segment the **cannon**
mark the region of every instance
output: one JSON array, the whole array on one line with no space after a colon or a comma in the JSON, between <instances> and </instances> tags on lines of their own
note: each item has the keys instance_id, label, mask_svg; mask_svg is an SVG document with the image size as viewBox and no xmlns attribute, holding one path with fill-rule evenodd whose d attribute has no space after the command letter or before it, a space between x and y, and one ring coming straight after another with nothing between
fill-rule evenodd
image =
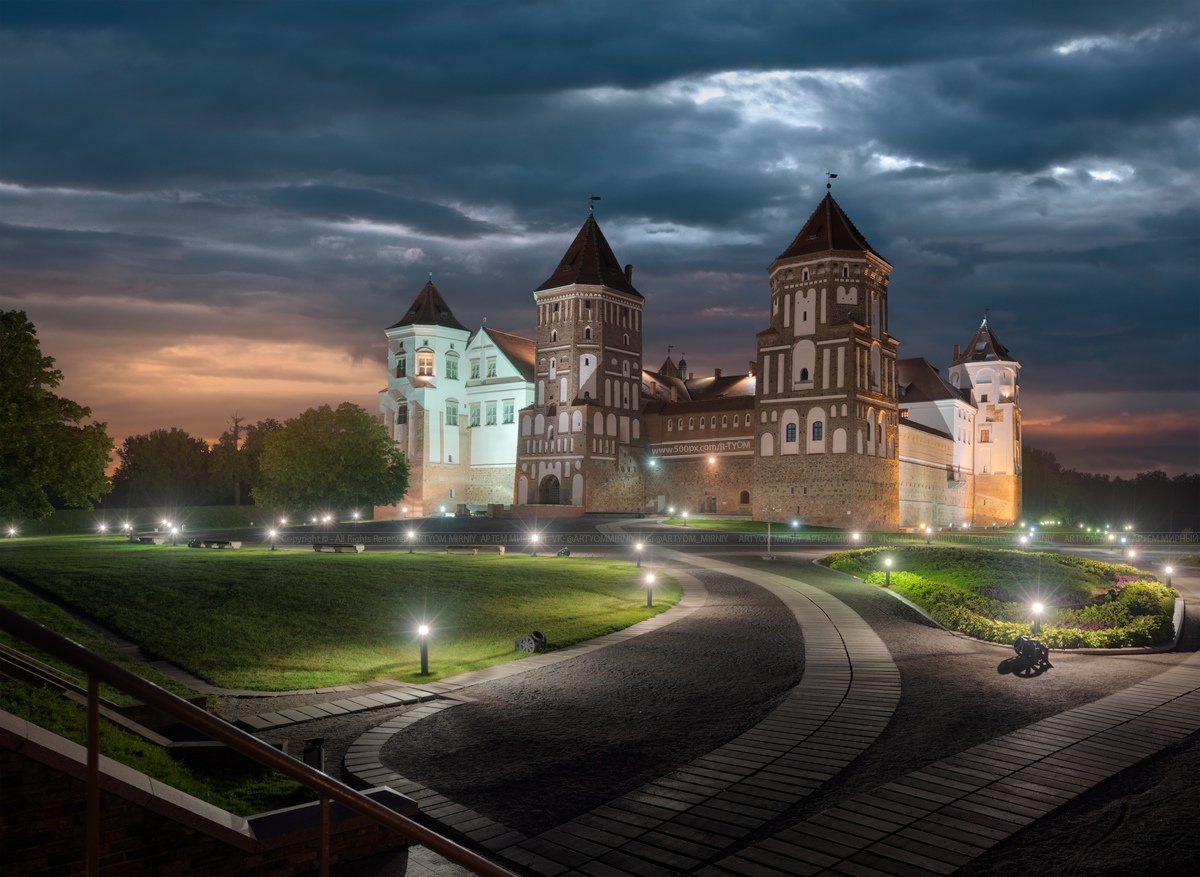
<instances>
[{"instance_id":1,"label":"cannon","mask_svg":"<svg viewBox=\"0 0 1200 877\"><path fill-rule=\"evenodd\" d=\"M516 640L515 645L516 650L532 654L544 651L547 647L547 641L545 635L541 632L536 630Z\"/></svg>"},{"instance_id":2,"label":"cannon","mask_svg":"<svg viewBox=\"0 0 1200 877\"><path fill-rule=\"evenodd\" d=\"M569 547L563 547L556 552L557 557L571 557L571 552Z\"/></svg>"},{"instance_id":3,"label":"cannon","mask_svg":"<svg viewBox=\"0 0 1200 877\"><path fill-rule=\"evenodd\" d=\"M1049 659L1049 649L1041 641L1023 635L1014 640L1013 647L1017 657L1013 661L1013 672L1023 676L1037 675L1053 667Z\"/></svg>"}]
</instances>

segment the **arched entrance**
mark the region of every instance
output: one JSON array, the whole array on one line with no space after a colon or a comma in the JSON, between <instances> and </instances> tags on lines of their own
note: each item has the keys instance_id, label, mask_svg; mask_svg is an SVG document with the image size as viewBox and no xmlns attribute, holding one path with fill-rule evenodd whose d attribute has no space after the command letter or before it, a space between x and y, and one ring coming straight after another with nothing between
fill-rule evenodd
<instances>
[{"instance_id":1,"label":"arched entrance","mask_svg":"<svg viewBox=\"0 0 1200 877\"><path fill-rule=\"evenodd\" d=\"M559 504L561 499L561 492L560 483L557 477L553 475L546 475L539 484L538 493L538 504Z\"/></svg>"}]
</instances>

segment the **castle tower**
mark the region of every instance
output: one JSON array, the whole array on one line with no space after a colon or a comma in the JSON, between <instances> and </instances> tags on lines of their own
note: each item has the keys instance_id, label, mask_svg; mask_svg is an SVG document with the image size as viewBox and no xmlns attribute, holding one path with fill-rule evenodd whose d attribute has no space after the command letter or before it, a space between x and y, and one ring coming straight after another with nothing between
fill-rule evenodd
<instances>
[{"instance_id":1,"label":"castle tower","mask_svg":"<svg viewBox=\"0 0 1200 877\"><path fill-rule=\"evenodd\" d=\"M515 498L517 506L567 506L579 511L633 511L639 508L641 485L641 373L643 297L632 284L632 265L622 269L593 215L589 215L552 275L533 292L537 310L535 388L534 405L521 411Z\"/></svg>"},{"instance_id":2,"label":"castle tower","mask_svg":"<svg viewBox=\"0 0 1200 877\"><path fill-rule=\"evenodd\" d=\"M469 447L466 425L466 388L462 362L471 332L456 319L432 280L424 285L401 320L385 329L388 348L388 387L380 393L380 408L386 428L405 455L410 471L408 492L399 506L376 508L376 519L399 518L405 505L410 515L436 514L441 506L452 512L463 499L463 490L467 482Z\"/></svg>"},{"instance_id":3,"label":"castle tower","mask_svg":"<svg viewBox=\"0 0 1200 877\"><path fill-rule=\"evenodd\" d=\"M949 374L950 385L968 391L976 407L974 449L975 490L973 520L976 525L1009 524L1020 518L1022 497L1021 425L1019 399L1019 377L1020 365L998 339L985 319L965 348L955 347Z\"/></svg>"},{"instance_id":4,"label":"castle tower","mask_svg":"<svg viewBox=\"0 0 1200 877\"><path fill-rule=\"evenodd\" d=\"M891 265L871 246L828 192L794 239L768 268L771 293L770 327L758 334L753 512L756 517L798 517L803 523L854 528L894 529L898 524L898 421L896 361L898 342L889 334L887 292Z\"/></svg>"}]
</instances>

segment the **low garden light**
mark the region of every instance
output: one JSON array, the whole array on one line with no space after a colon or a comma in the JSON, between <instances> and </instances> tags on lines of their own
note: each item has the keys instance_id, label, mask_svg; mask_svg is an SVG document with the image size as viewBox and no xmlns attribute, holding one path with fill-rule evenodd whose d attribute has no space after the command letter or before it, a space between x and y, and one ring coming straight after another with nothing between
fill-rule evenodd
<instances>
[{"instance_id":1,"label":"low garden light","mask_svg":"<svg viewBox=\"0 0 1200 877\"><path fill-rule=\"evenodd\" d=\"M647 573L644 578L646 590L646 604L647 608L651 608L653 605L653 586L655 582L655 577L653 573Z\"/></svg>"},{"instance_id":2,"label":"low garden light","mask_svg":"<svg viewBox=\"0 0 1200 877\"><path fill-rule=\"evenodd\" d=\"M636 560L636 566L640 569L642 560L642 554L644 547L643 542L639 541L634 544Z\"/></svg>"},{"instance_id":3,"label":"low garden light","mask_svg":"<svg viewBox=\"0 0 1200 877\"><path fill-rule=\"evenodd\" d=\"M890 587L890 580L892 568L894 561L892 557L888 556L883 559L883 563L885 570L885 587Z\"/></svg>"},{"instance_id":4,"label":"low garden light","mask_svg":"<svg viewBox=\"0 0 1200 877\"><path fill-rule=\"evenodd\" d=\"M852 542L860 542L862 537L860 532L855 531L850 534L850 538Z\"/></svg>"},{"instance_id":5,"label":"low garden light","mask_svg":"<svg viewBox=\"0 0 1200 877\"><path fill-rule=\"evenodd\" d=\"M686 510L682 512L683 526L687 527L689 513Z\"/></svg>"},{"instance_id":6,"label":"low garden light","mask_svg":"<svg viewBox=\"0 0 1200 877\"><path fill-rule=\"evenodd\" d=\"M1131 548L1127 551L1126 555L1128 559L1132 561L1132 560L1136 559L1137 555L1137 551Z\"/></svg>"},{"instance_id":7,"label":"low garden light","mask_svg":"<svg viewBox=\"0 0 1200 877\"><path fill-rule=\"evenodd\" d=\"M924 528L925 538L925 542L928 546L931 542L932 536L933 531L931 526L927 526Z\"/></svg>"},{"instance_id":8,"label":"low garden light","mask_svg":"<svg viewBox=\"0 0 1200 877\"><path fill-rule=\"evenodd\" d=\"M1173 573L1173 566L1167 564L1164 568L1164 572L1166 576L1166 585L1171 588L1172 582L1171 577Z\"/></svg>"},{"instance_id":9,"label":"low garden light","mask_svg":"<svg viewBox=\"0 0 1200 877\"><path fill-rule=\"evenodd\" d=\"M1031 607L1033 616L1032 633L1035 637L1041 633L1041 617L1044 610L1044 605L1040 602L1034 602Z\"/></svg>"},{"instance_id":10,"label":"low garden light","mask_svg":"<svg viewBox=\"0 0 1200 877\"><path fill-rule=\"evenodd\" d=\"M1029 541L1029 537L1025 534L1021 534L1018 539L1019 543L1023 546L1027 545Z\"/></svg>"},{"instance_id":11,"label":"low garden light","mask_svg":"<svg viewBox=\"0 0 1200 877\"><path fill-rule=\"evenodd\" d=\"M179 532L179 528L175 526L170 527L171 541L172 546L176 545L177 537Z\"/></svg>"},{"instance_id":12,"label":"low garden light","mask_svg":"<svg viewBox=\"0 0 1200 877\"><path fill-rule=\"evenodd\" d=\"M536 557L537 555L537 549L540 539L540 534L535 532L530 534L529 538L531 551L531 556Z\"/></svg>"},{"instance_id":13,"label":"low garden light","mask_svg":"<svg viewBox=\"0 0 1200 877\"><path fill-rule=\"evenodd\" d=\"M669 506L668 509L668 515L673 517L675 513L675 507L673 506Z\"/></svg>"},{"instance_id":14,"label":"low garden light","mask_svg":"<svg viewBox=\"0 0 1200 877\"><path fill-rule=\"evenodd\" d=\"M408 553L413 554L413 545L416 534L413 529L409 529L406 534L406 537L408 545Z\"/></svg>"},{"instance_id":15,"label":"low garden light","mask_svg":"<svg viewBox=\"0 0 1200 877\"><path fill-rule=\"evenodd\" d=\"M270 546L270 550L274 551L276 548L275 542L278 535L278 531L272 528L268 530L267 534Z\"/></svg>"},{"instance_id":16,"label":"low garden light","mask_svg":"<svg viewBox=\"0 0 1200 877\"><path fill-rule=\"evenodd\" d=\"M108 532L108 526L104 523L100 523L97 528L99 533L103 535Z\"/></svg>"},{"instance_id":17,"label":"low garden light","mask_svg":"<svg viewBox=\"0 0 1200 877\"><path fill-rule=\"evenodd\" d=\"M429 675L428 662L428 636L430 632L430 627L426 624L419 624L417 631L419 638L420 666L421 665L420 673L424 676Z\"/></svg>"},{"instance_id":18,"label":"low garden light","mask_svg":"<svg viewBox=\"0 0 1200 877\"><path fill-rule=\"evenodd\" d=\"M401 511L402 511L402 515L407 516L409 511L408 506L404 505L406 506L402 506Z\"/></svg>"},{"instance_id":19,"label":"low garden light","mask_svg":"<svg viewBox=\"0 0 1200 877\"><path fill-rule=\"evenodd\" d=\"M288 525L288 517L281 517L278 522L278 526L281 527Z\"/></svg>"},{"instance_id":20,"label":"low garden light","mask_svg":"<svg viewBox=\"0 0 1200 877\"><path fill-rule=\"evenodd\" d=\"M791 527L793 531L799 530L800 522L798 519L793 519L791 522Z\"/></svg>"},{"instance_id":21,"label":"low garden light","mask_svg":"<svg viewBox=\"0 0 1200 877\"><path fill-rule=\"evenodd\" d=\"M15 537L17 534L17 528L13 526L8 527L6 532L9 537Z\"/></svg>"},{"instance_id":22,"label":"low garden light","mask_svg":"<svg viewBox=\"0 0 1200 877\"><path fill-rule=\"evenodd\" d=\"M358 521L360 518L360 514L356 509L354 512L353 510L351 516L353 520Z\"/></svg>"}]
</instances>

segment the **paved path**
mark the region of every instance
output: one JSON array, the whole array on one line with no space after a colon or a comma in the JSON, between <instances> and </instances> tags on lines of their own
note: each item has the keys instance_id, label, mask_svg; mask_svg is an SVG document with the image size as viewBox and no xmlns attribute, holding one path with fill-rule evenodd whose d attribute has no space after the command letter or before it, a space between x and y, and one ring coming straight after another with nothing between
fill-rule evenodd
<instances>
[{"instance_id":1,"label":"paved path","mask_svg":"<svg viewBox=\"0 0 1200 877\"><path fill-rule=\"evenodd\" d=\"M868 792L851 798L699 872L706 877L729 875L764 877L825 874L902 876L951 873L1008 837L1110 777L1200 730L1200 656L1199 652L1180 665L1115 694L1040 721L924 767Z\"/></svg>"},{"instance_id":2,"label":"paved path","mask_svg":"<svg viewBox=\"0 0 1200 877\"><path fill-rule=\"evenodd\" d=\"M881 640L854 611L821 590L783 576L748 571L731 563L705 558L703 568L751 581L770 590L792 611L804 632L805 666L802 680L763 721L718 749L548 832L529 838L386 768L378 756L390 736L453 704L441 701L410 711L365 734L349 749L346 769L363 783L386 784L420 801L423 813L509 860L540 874L586 873L595 874L629 873L653 877L694 870L774 819L848 765L876 739L890 719L900 695L899 674ZM689 596L702 585L679 568L691 563L685 555L663 550L659 561L672 563Z\"/></svg>"}]
</instances>

